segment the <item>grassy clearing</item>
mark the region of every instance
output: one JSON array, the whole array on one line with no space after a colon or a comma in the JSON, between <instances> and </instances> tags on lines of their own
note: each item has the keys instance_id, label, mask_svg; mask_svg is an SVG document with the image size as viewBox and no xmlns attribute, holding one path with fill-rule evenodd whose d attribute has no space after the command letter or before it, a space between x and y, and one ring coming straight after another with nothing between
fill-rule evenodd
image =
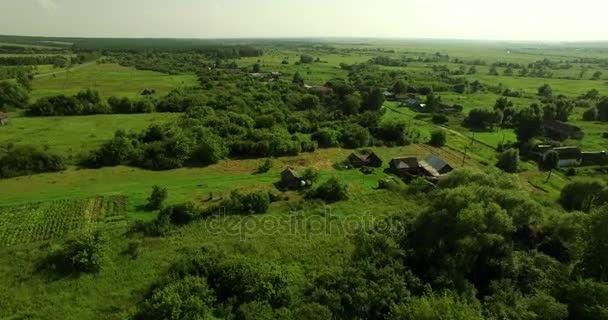
<instances>
[{"instance_id":1,"label":"grassy clearing","mask_svg":"<svg viewBox=\"0 0 608 320\"><path fill-rule=\"evenodd\" d=\"M0 128L0 144L29 144L42 147L48 146L52 150L68 158L73 158L82 153L86 153L94 149L112 137L117 129L139 132L151 124L156 123L165 123L176 120L179 114L157 113L150 114L114 115L75 116L57 117L44 117L40 118L20 117L16 114L12 114L11 123L7 126Z\"/></svg>"},{"instance_id":2,"label":"grassy clearing","mask_svg":"<svg viewBox=\"0 0 608 320\"><path fill-rule=\"evenodd\" d=\"M179 87L195 85L197 83L195 75L168 75L150 71L143 71L128 67L124 67L114 64L99 64L94 63L76 67L72 70L63 71L59 73L37 78L33 82L33 88L32 97L34 100L42 97L61 94L72 95L84 89L90 88L98 91L102 97L117 96L126 96L132 98L138 97L143 89L148 88L155 89L158 95L162 95L166 94L173 89Z\"/></svg>"}]
</instances>

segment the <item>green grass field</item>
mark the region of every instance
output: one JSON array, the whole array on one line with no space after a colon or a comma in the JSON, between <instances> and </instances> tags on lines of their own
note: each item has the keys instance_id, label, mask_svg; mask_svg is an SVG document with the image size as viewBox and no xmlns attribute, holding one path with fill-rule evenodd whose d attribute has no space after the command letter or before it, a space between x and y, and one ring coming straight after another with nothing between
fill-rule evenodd
<instances>
[{"instance_id":1,"label":"green grass field","mask_svg":"<svg viewBox=\"0 0 608 320\"><path fill-rule=\"evenodd\" d=\"M72 95L82 90L87 89L97 90L102 97L116 96L120 97L124 96L132 98L138 97L143 89L148 88L156 90L158 95L163 95L175 88L195 85L197 81L195 75L167 75L150 71L142 71L127 67L123 67L115 64L102 64L91 63L77 66L67 71L63 69L56 71L51 70L45 74L36 78L33 82L33 89L32 96L33 100L43 97L61 94Z\"/></svg>"},{"instance_id":2,"label":"green grass field","mask_svg":"<svg viewBox=\"0 0 608 320\"><path fill-rule=\"evenodd\" d=\"M115 131L120 129L138 132L154 123L160 124L176 120L179 115L175 114L159 113L127 115L105 115L83 116L54 117L42 118L20 117L13 112L10 125L0 128L0 144L29 144L41 147L48 147L53 151L68 158L75 157L94 149L114 135Z\"/></svg>"}]
</instances>

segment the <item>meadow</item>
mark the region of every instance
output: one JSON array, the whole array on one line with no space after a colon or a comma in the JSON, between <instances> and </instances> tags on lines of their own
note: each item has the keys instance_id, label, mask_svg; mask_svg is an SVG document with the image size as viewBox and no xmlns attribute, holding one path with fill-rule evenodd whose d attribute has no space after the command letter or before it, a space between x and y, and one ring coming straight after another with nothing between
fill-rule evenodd
<instances>
[{"instance_id":1,"label":"meadow","mask_svg":"<svg viewBox=\"0 0 608 320\"><path fill-rule=\"evenodd\" d=\"M161 96L176 88L196 85L196 78L192 75L180 75L172 76L149 71L142 71L127 67L123 67L115 64L105 64L89 63L84 65L77 66L71 69L57 71L51 71L52 74L37 77L33 82L34 90L31 95L33 99L61 94L73 95L84 89L93 89L99 92L102 97L107 98L111 96L137 98L145 88L153 89Z\"/></svg>"},{"instance_id":2,"label":"meadow","mask_svg":"<svg viewBox=\"0 0 608 320\"><path fill-rule=\"evenodd\" d=\"M430 265L434 250L450 261L472 259L483 263L506 248L515 261L498 260L526 279L522 269L538 272L551 289L563 278L541 274L550 270L575 270L574 256L583 236L578 233L583 213L568 213L559 201L563 188L580 177L598 176L605 181L601 165L577 170L573 176L566 168L552 171L550 180L536 162L523 156L516 173L508 174L496 169L500 145L518 142L514 129L500 127L484 131L474 130L462 124L468 112L475 108L492 109L501 94L490 91L455 93L434 68L442 65L453 71L463 66L452 59L484 61L475 74L459 76L491 86L521 91L522 97L507 97L519 109L542 101L536 90L545 83L551 85L553 92L573 99L595 88L602 95L608 95L608 68L597 61L573 62L570 69L555 69L552 78L505 76L503 67L496 68L500 75L488 75L492 62L530 64L546 58L561 63L578 59L607 59L603 50L546 44L535 48L528 43L373 40L341 40L279 42L261 40L250 44L263 49L263 55L225 58L223 64L234 63L243 71L235 74L210 67L220 58L192 53L202 61L188 72L164 73L93 61L62 68L45 65L38 66L31 84L31 101L60 94L73 95L85 89L97 90L104 101L111 96L142 99L142 89L155 89L155 99L178 105L192 103L184 112L165 112L29 117L21 110L9 110L10 124L0 127L0 145L7 150L12 146L29 145L65 158L65 170L0 179L0 319L141 319L134 315L177 267L176 263L196 252L222 252L222 256L247 258L247 276L254 277L260 264L289 277L290 307L310 302L312 292L339 305L350 299L383 305L396 295L388 285L405 274L415 279L413 271L398 268L415 250L402 247L410 238L389 238L422 227L426 233L415 239L422 243L439 237L437 247L426 248ZM417 112L394 101L384 101L366 115L378 116L376 127L364 128L368 138L364 147L347 148L337 143L307 151L299 143L296 155L264 156L234 153L240 142L262 148L268 136L275 138L267 147L279 144L278 137L289 142L311 142L311 134L321 128L342 136L349 128L343 124L365 122L365 113L348 115L340 110L344 97L319 98L301 86L291 86L296 71L307 84L321 86L330 81L347 83L358 78L363 84L401 79L416 87L443 88L434 92L443 103L461 105L464 113L447 115L447 123L433 123L432 114ZM166 158L185 149L215 150L224 145L222 157L204 164L184 161L177 167L148 169L127 160L87 168L84 158L108 143L118 129L135 134L126 139L131 154L145 160L170 149ZM196 47L200 42L149 40L90 39L0 38L13 44L39 49L106 50L127 54L157 51L166 56ZM103 266L97 273L62 274L44 269L49 253L63 247L72 235L97 230L106 238ZM460 173L457 187L430 186L423 179L406 183L388 170L392 157L415 157L421 160L435 154ZM608 149L606 122L581 120L585 108L575 107L568 122L581 127L586 135L584 140L563 142L580 146L587 151ZM185 202L213 213L181 223L174 222L161 234L149 234L137 228L156 224L169 209L177 211ZM264 214L225 213L234 191L271 198ZM283 169L290 168L301 174L312 168L319 178L310 189L286 190L277 187ZM462 276L463 291L446 304L457 304L469 299L477 310L494 311L479 289ZM351 152L366 153L372 151L384 161L382 166L366 173L344 165ZM334 178L345 186L348 198L333 202L313 198L315 188ZM403 124L417 136L403 143L377 138L378 129L391 122ZM423 277L411 281L412 289L403 295L425 297L442 288L445 279L430 283ZM359 290L378 290L379 295L333 294L333 290L346 290L346 284L328 276L339 274L360 285ZM512 303L531 308L552 303L571 304L548 289L539 300ZM279 84L254 80L250 74L257 63L261 73L281 72ZM153 186L165 187L168 194L161 209L149 207ZM228 319L249 319L229 302L214 311ZM367 65L370 58L414 59L401 66ZM523 291L498 291L491 298L509 297L528 298L531 293ZM438 148L429 144L432 132L445 131L446 143ZM299 97L312 98L316 113L301 109ZM212 129L224 132L257 131L259 135L219 136ZM405 230L378 229L388 217ZM165 98L174 89L183 89L184 100ZM457 246L449 247L452 232L463 232ZM187 145L185 137L216 137ZM354 97L366 97L358 86L351 85ZM602 69L605 74L598 80L590 80L591 74ZM317 62L300 63L303 54L313 57ZM332 306L338 320L350 318L344 314ZM385 82L377 89L391 90L392 83ZM502 300L496 303L508 310L512 306ZM505 275L504 283L521 285ZM155 123L166 129L145 130ZM373 308L366 305L355 312L367 312ZM554 251L560 251L560 262L553 258ZM44 47L45 41L55 41L53 47ZM448 286L445 297L457 290ZM457 274L463 265L448 270ZM445 304L436 304L428 308L441 309ZM542 286L530 280L530 288ZM424 103L425 94L415 94ZM260 170L267 161L272 167ZM180 300L181 292L170 297Z\"/></svg>"}]
</instances>

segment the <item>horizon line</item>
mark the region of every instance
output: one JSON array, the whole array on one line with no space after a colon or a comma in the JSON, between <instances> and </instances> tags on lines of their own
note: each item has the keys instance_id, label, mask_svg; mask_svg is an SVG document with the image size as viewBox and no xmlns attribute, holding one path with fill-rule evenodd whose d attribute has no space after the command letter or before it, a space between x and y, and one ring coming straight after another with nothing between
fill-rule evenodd
<instances>
[{"instance_id":1,"label":"horizon line","mask_svg":"<svg viewBox=\"0 0 608 320\"><path fill-rule=\"evenodd\" d=\"M279 36L257 37L233 37L229 36L225 37L175 37L161 36L157 37L153 36L120 37L106 36L59 36L37 35L15 34L0 34L0 37L16 37L70 39L117 39L140 40L406 40L461 41L484 42L523 42L528 43L532 42L551 43L608 43L608 39L582 40L561 40L539 39L499 39L477 38L453 38L431 37L415 37L371 36Z\"/></svg>"}]
</instances>

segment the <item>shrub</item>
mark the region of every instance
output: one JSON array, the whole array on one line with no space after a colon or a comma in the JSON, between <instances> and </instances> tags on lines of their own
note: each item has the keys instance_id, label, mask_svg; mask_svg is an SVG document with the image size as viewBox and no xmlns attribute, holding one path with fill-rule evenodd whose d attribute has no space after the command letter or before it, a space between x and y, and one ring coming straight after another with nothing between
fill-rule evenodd
<instances>
[{"instance_id":1,"label":"shrub","mask_svg":"<svg viewBox=\"0 0 608 320\"><path fill-rule=\"evenodd\" d=\"M65 274L85 272L94 273L100 271L106 259L107 245L106 239L102 237L101 233L97 231L86 230L72 235L62 243L52 248L46 263L46 267L56 272Z\"/></svg>"},{"instance_id":2,"label":"shrub","mask_svg":"<svg viewBox=\"0 0 608 320\"><path fill-rule=\"evenodd\" d=\"M342 131L340 136L340 140L346 148L354 149L367 146L370 138L368 129L356 124L349 124L344 127Z\"/></svg>"},{"instance_id":3,"label":"shrub","mask_svg":"<svg viewBox=\"0 0 608 320\"><path fill-rule=\"evenodd\" d=\"M0 149L0 178L7 178L38 173L60 171L65 169L64 160L61 156L45 151L33 146L27 145L21 145L17 146L9 146L5 152Z\"/></svg>"},{"instance_id":4,"label":"shrub","mask_svg":"<svg viewBox=\"0 0 608 320\"><path fill-rule=\"evenodd\" d=\"M253 193L244 194L236 190L231 193L230 199L223 202L221 206L225 207L229 214L242 214L240 215L259 214L266 213L268 209L270 204L270 200L269 196L267 192L258 191Z\"/></svg>"},{"instance_id":5,"label":"shrub","mask_svg":"<svg viewBox=\"0 0 608 320\"><path fill-rule=\"evenodd\" d=\"M348 185L341 183L337 178L333 177L327 181L314 190L310 191L307 195L308 198L318 198L330 203L332 202L336 202L348 199Z\"/></svg>"},{"instance_id":6,"label":"shrub","mask_svg":"<svg viewBox=\"0 0 608 320\"><path fill-rule=\"evenodd\" d=\"M187 224L200 217L202 213L193 202L186 203L172 206L163 209L159 214L158 219L161 221L167 219L164 217L169 217L170 222L174 224L181 225Z\"/></svg>"},{"instance_id":7,"label":"shrub","mask_svg":"<svg viewBox=\"0 0 608 320\"><path fill-rule=\"evenodd\" d=\"M155 290L150 298L145 301L141 307L137 319L144 319L175 320L182 319L207 319L211 317L212 307L215 300L212 290L208 287L206 279L193 276L187 276L182 279L170 283Z\"/></svg>"},{"instance_id":8,"label":"shrub","mask_svg":"<svg viewBox=\"0 0 608 320\"><path fill-rule=\"evenodd\" d=\"M267 173L273 166L273 162L272 158L266 158L258 167L256 171L257 174Z\"/></svg>"},{"instance_id":9,"label":"shrub","mask_svg":"<svg viewBox=\"0 0 608 320\"><path fill-rule=\"evenodd\" d=\"M589 212L594 205L599 205L608 202L608 192L606 184L604 181L597 179L580 179L569 183L562 189L559 201L566 210L573 211L578 210L586 212Z\"/></svg>"},{"instance_id":10,"label":"shrub","mask_svg":"<svg viewBox=\"0 0 608 320\"><path fill-rule=\"evenodd\" d=\"M431 145L437 147L441 147L445 145L447 141L447 135L444 129L439 129L437 130L436 130L431 133L431 137L429 143Z\"/></svg>"},{"instance_id":11,"label":"shrub","mask_svg":"<svg viewBox=\"0 0 608 320\"><path fill-rule=\"evenodd\" d=\"M309 187L311 186L317 182L319 178L319 172L311 168L307 168L304 173L303 172L302 179L306 182L306 186Z\"/></svg>"},{"instance_id":12,"label":"shrub","mask_svg":"<svg viewBox=\"0 0 608 320\"><path fill-rule=\"evenodd\" d=\"M432 122L436 124L444 124L448 122L449 120L449 119L446 115L442 114L434 114L432 117Z\"/></svg>"},{"instance_id":13,"label":"shrub","mask_svg":"<svg viewBox=\"0 0 608 320\"><path fill-rule=\"evenodd\" d=\"M597 108L593 107L591 108L590 108L583 113L583 120L586 121L593 121L597 120L598 116Z\"/></svg>"},{"instance_id":14,"label":"shrub","mask_svg":"<svg viewBox=\"0 0 608 320\"><path fill-rule=\"evenodd\" d=\"M168 192L166 188L164 188L157 186L153 186L152 192L148 198L147 197L147 201L146 208L149 210L156 210L161 209L164 202L167 198L168 196Z\"/></svg>"},{"instance_id":15,"label":"shrub","mask_svg":"<svg viewBox=\"0 0 608 320\"><path fill-rule=\"evenodd\" d=\"M335 147L339 145L338 139L339 133L334 130L326 128L322 128L316 132L311 135L311 140L317 141L319 148L326 148Z\"/></svg>"},{"instance_id":16,"label":"shrub","mask_svg":"<svg viewBox=\"0 0 608 320\"><path fill-rule=\"evenodd\" d=\"M496 167L497 167L504 171L508 173L517 173L519 169L519 150L515 149L508 149L500 154Z\"/></svg>"}]
</instances>

